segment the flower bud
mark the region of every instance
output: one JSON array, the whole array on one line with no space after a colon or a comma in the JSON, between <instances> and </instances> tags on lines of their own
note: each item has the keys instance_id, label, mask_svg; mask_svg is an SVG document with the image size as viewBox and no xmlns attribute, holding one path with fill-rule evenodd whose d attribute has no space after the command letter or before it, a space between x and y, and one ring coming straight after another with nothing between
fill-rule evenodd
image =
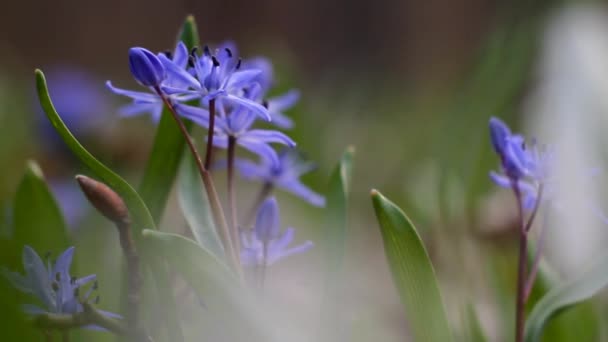
<instances>
[{"instance_id":1,"label":"flower bud","mask_svg":"<svg viewBox=\"0 0 608 342\"><path fill-rule=\"evenodd\" d=\"M270 197L263 202L257 213L255 227L255 232L257 239L263 242L268 242L277 238L280 232L279 211L278 205L276 200L274 197Z\"/></svg>"},{"instance_id":2,"label":"flower bud","mask_svg":"<svg viewBox=\"0 0 608 342\"><path fill-rule=\"evenodd\" d=\"M511 134L509 129L504 122L497 118L492 117L489 123L491 143L495 151L501 158L504 156L506 141Z\"/></svg>"},{"instance_id":3,"label":"flower bud","mask_svg":"<svg viewBox=\"0 0 608 342\"><path fill-rule=\"evenodd\" d=\"M123 223L129 221L129 215L127 207L122 199L119 195L106 185L91 178L81 175L77 175L76 178L82 190L89 201L100 213L110 220L116 223Z\"/></svg>"},{"instance_id":4,"label":"flower bud","mask_svg":"<svg viewBox=\"0 0 608 342\"><path fill-rule=\"evenodd\" d=\"M138 47L134 47L129 50L129 66L132 74L137 81L144 86L151 87L157 87L166 77L166 71L163 65L156 55L146 49Z\"/></svg>"}]
</instances>

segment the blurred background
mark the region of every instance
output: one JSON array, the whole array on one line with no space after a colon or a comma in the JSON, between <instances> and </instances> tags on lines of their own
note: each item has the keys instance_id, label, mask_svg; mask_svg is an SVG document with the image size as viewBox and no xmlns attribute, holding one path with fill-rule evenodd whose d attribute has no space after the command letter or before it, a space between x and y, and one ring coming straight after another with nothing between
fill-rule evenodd
<instances>
[{"instance_id":1,"label":"blurred background","mask_svg":"<svg viewBox=\"0 0 608 342\"><path fill-rule=\"evenodd\" d=\"M554 107L565 109L564 117L586 106L591 98L602 98L608 86L602 79L608 65L606 5L598 1L389 1L188 1L23 1L8 3L0 14L0 203L5 236L10 234L12 200L28 160L36 159L62 208L77 248L78 272L99 274L103 309L117 310L120 255L114 230L86 202L73 181L74 174L87 172L62 144L40 111L34 88L33 68L44 69L53 100L67 125L93 154L134 184L139 183L154 136L155 125L148 117L120 118L116 109L126 101L105 89L106 79L124 88L137 88L128 71L127 50L134 45L157 51L172 49L178 28L187 14L195 15L202 43L218 43L230 38L238 44L241 57L270 56L276 68L277 94L292 87L300 89L303 97L289 114L297 125L288 133L319 168L304 179L315 190L324 191L329 173L345 148L352 145L356 150L347 254L343 276L348 289L341 293L349 341L407 341L407 323L389 273L368 193L374 187L402 206L420 230L436 267L451 321L456 328L466 325L466 314L472 306L491 341L511 340L515 262L515 212L511 194L492 185L486 174L499 165L489 146L487 123L490 116L497 116L529 133L551 120ZM322 257L313 251L272 267L267 285L280 303L290 306L305 326L314 327L320 304ZM546 335L576 336L579 341L608 341L597 303L589 303L559 318ZM283 226L299 227L297 239L322 240L321 211L289 195L279 192ZM185 225L174 195L163 217L163 229L183 232ZM0 252L10 269L19 269L21 250L8 248ZM239 188L241 207L245 207L257 188L242 181ZM574 263L555 272L565 277L580 264ZM606 103L594 103L597 114ZM575 97L573 90L592 96ZM573 123L562 121L565 131ZM88 336L102 341L108 336ZM581 249L589 245L581 239Z\"/></svg>"}]
</instances>

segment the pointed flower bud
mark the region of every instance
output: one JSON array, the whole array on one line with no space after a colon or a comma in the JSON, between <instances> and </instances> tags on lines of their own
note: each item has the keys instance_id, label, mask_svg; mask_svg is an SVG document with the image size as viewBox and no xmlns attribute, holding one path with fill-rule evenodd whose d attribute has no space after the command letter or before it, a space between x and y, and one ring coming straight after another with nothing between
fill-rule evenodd
<instances>
[{"instance_id":1,"label":"pointed flower bud","mask_svg":"<svg viewBox=\"0 0 608 342\"><path fill-rule=\"evenodd\" d=\"M127 207L122 199L119 195L106 185L93 179L79 174L76 178L82 190L89 201L100 213L110 220L116 223L122 223L129 220L129 215Z\"/></svg>"},{"instance_id":2,"label":"pointed flower bud","mask_svg":"<svg viewBox=\"0 0 608 342\"><path fill-rule=\"evenodd\" d=\"M255 226L255 232L257 239L263 242L268 242L278 237L280 232L279 211L277 202L274 196L265 200L260 207L257 214Z\"/></svg>"},{"instance_id":3,"label":"pointed flower bud","mask_svg":"<svg viewBox=\"0 0 608 342\"><path fill-rule=\"evenodd\" d=\"M497 154L502 157L504 154L505 146L507 142L507 139L511 134L510 130L506 124L501 120L495 117L492 117L489 122L490 134L491 142L494 149Z\"/></svg>"},{"instance_id":4,"label":"pointed flower bud","mask_svg":"<svg viewBox=\"0 0 608 342\"><path fill-rule=\"evenodd\" d=\"M139 47L134 47L129 50L129 66L132 74L137 81L144 86L151 87L159 86L162 81L166 79L166 71L163 65L156 55L146 49Z\"/></svg>"}]
</instances>

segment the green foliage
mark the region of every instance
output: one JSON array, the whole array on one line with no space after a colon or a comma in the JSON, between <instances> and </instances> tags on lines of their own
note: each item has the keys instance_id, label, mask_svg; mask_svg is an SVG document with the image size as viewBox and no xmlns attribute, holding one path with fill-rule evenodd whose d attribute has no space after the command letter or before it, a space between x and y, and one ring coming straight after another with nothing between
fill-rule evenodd
<instances>
[{"instance_id":1,"label":"green foliage","mask_svg":"<svg viewBox=\"0 0 608 342\"><path fill-rule=\"evenodd\" d=\"M177 124L168 109L164 108L158 127L146 170L139 188L139 192L147 205L154 219L158 223L164 210L168 196L176 176L180 161L184 152L185 140ZM178 36L178 41L182 40L189 50L199 45L198 31L194 17L188 15ZM192 126L191 122L187 121L183 124L190 130Z\"/></svg>"},{"instance_id":2,"label":"green foliage","mask_svg":"<svg viewBox=\"0 0 608 342\"><path fill-rule=\"evenodd\" d=\"M574 307L575 305L591 298L608 285L608 274L607 270L608 262L608 256L604 256L579 276L556 287L548 292L534 307L527 320L525 342L535 342L540 341L545 325L554 317L559 313Z\"/></svg>"},{"instance_id":3,"label":"green foliage","mask_svg":"<svg viewBox=\"0 0 608 342\"><path fill-rule=\"evenodd\" d=\"M76 157L94 173L97 177L120 195L127 205L134 220L134 227L136 231L140 231L145 228L150 228L154 229L156 227L154 221L142 199L132 187L123 179L98 160L82 146L69 130L56 111L50 98L44 74L40 69L35 71L37 91L42 108L55 129L64 142Z\"/></svg>"},{"instance_id":4,"label":"green foliage","mask_svg":"<svg viewBox=\"0 0 608 342\"><path fill-rule=\"evenodd\" d=\"M486 342L487 339L484 333L474 306L471 304L467 306L466 315L466 325L468 337L467 341L474 342Z\"/></svg>"},{"instance_id":5,"label":"green foliage","mask_svg":"<svg viewBox=\"0 0 608 342\"><path fill-rule=\"evenodd\" d=\"M216 230L206 192L202 190L204 186L196 164L192 155L187 152L183 157L179 171L178 182L178 198L181 209L196 241L207 250L217 257L222 259L224 254L223 247Z\"/></svg>"},{"instance_id":6,"label":"green foliage","mask_svg":"<svg viewBox=\"0 0 608 342\"><path fill-rule=\"evenodd\" d=\"M329 340L341 339L341 323L338 319L341 306L340 293L342 289L341 279L345 250L344 245L347 238L347 215L348 197L352 175L352 165L354 154L354 148L349 147L344 153L340 161L331 174L326 195L327 200L325 234L323 241L325 260L324 264L325 288L323 304L320 318L322 339Z\"/></svg>"},{"instance_id":7,"label":"green foliage","mask_svg":"<svg viewBox=\"0 0 608 342\"><path fill-rule=\"evenodd\" d=\"M41 254L51 252L56 255L70 246L70 242L65 222L60 210L45 181L41 170L35 162L30 161L17 190L14 201L14 226L13 237L20 251L24 245L29 245Z\"/></svg>"},{"instance_id":8,"label":"green foliage","mask_svg":"<svg viewBox=\"0 0 608 342\"><path fill-rule=\"evenodd\" d=\"M453 340L451 334L434 270L428 255L420 238L413 224L401 210L377 191L373 190L371 195L373 204L382 234L386 256L392 273L394 282L399 293L406 312L410 328L415 341L434 342L444 342Z\"/></svg>"},{"instance_id":9,"label":"green foliage","mask_svg":"<svg viewBox=\"0 0 608 342\"><path fill-rule=\"evenodd\" d=\"M281 316L275 314L260 301L255 299L248 289L241 285L241 280L224 263L195 241L191 240L180 235L149 230L144 230L143 235L145 241L160 255L166 259L168 263L194 290L201 300L205 314L195 319L199 321L213 324L206 327L205 334L213 334L215 329L220 331L221 340L234 341L264 341L268 342L283 341L300 341L296 338L297 334L290 326L291 321ZM277 316L284 318L284 321L278 320Z\"/></svg>"}]
</instances>

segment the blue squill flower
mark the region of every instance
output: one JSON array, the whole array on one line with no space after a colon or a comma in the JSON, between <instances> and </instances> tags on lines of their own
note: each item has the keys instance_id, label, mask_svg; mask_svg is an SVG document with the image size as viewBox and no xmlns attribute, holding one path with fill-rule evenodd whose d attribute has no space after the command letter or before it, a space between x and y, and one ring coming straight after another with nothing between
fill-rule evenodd
<instances>
[{"instance_id":1,"label":"blue squill flower","mask_svg":"<svg viewBox=\"0 0 608 342\"><path fill-rule=\"evenodd\" d=\"M155 54L144 48L138 47L134 47L129 50L129 64L130 70L137 82L146 87L158 87L167 78L167 73L164 66Z\"/></svg>"},{"instance_id":2,"label":"blue squill flower","mask_svg":"<svg viewBox=\"0 0 608 342\"><path fill-rule=\"evenodd\" d=\"M251 111L249 106L239 106L232 108L231 112L227 113L222 101L218 105L218 115L216 119L215 133L213 142L215 147L223 148L227 148L229 136L235 138L237 144L250 151L262 157L278 162L278 156L270 144L277 143L293 147L296 145L293 140L283 133L274 130L256 129L250 129L256 119L256 114ZM208 129L209 117L209 112L202 108L181 104L177 104L176 108L179 114Z\"/></svg>"},{"instance_id":3,"label":"blue squill flower","mask_svg":"<svg viewBox=\"0 0 608 342\"><path fill-rule=\"evenodd\" d=\"M120 108L119 113L124 117L137 116L143 114L150 114L154 122L159 122L164 105L162 100L152 88L150 92L144 92L128 90L114 87L110 81L106 81L106 86L115 94L131 98L133 102ZM176 47L173 53L162 53L155 57L166 59L170 59L176 68L186 69L188 61L188 52L186 46L180 41ZM174 77L174 73L167 73L160 85L174 87L184 87L185 85L181 82L179 78ZM166 94L170 101L174 103L184 102L192 100L198 97L196 94Z\"/></svg>"},{"instance_id":4,"label":"blue squill flower","mask_svg":"<svg viewBox=\"0 0 608 342\"><path fill-rule=\"evenodd\" d=\"M48 262L46 266L36 252L30 246L24 246L23 259L24 275L1 269L2 273L12 284L17 290L35 296L41 305L26 304L22 307L27 314L36 315L47 313L62 314L75 314L83 311L82 301L88 301L91 295L97 288L96 275L91 275L80 278L72 277L69 271L72 262L74 247L70 247L59 256L54 264ZM85 284L95 281L85 294L81 296L81 289ZM106 316L114 318L121 318L121 316L110 312L100 311ZM94 325L86 328L101 329ZM94 301L98 301L98 296Z\"/></svg>"},{"instance_id":5,"label":"blue squill flower","mask_svg":"<svg viewBox=\"0 0 608 342\"><path fill-rule=\"evenodd\" d=\"M242 106L266 121L270 121L271 117L267 109L248 94L248 89L256 84L255 79L262 71L255 69L241 69L242 62L235 56L230 47L218 48L213 55L210 49L205 47L201 56L194 53L191 56L194 72L180 67L165 56L159 56L171 79L179 80L180 85L163 84L162 89L168 94L196 95L200 97L202 105L206 105L210 100L215 99L221 100L225 105L234 107Z\"/></svg>"},{"instance_id":6,"label":"blue squill flower","mask_svg":"<svg viewBox=\"0 0 608 342\"><path fill-rule=\"evenodd\" d=\"M510 129L499 119L495 118L491 118L490 123L490 135L492 144L495 151L501 159L501 164L503 173L491 172L490 177L497 185L507 188L512 188L516 185L522 197L522 204L525 210L532 209L537 199L538 192L541 184L550 186L545 189L546 193L551 191L550 184L552 181L550 177L551 166L554 161L554 154L553 149L547 148L541 151L534 140L530 146L526 146L525 139L520 135L511 133Z\"/></svg>"},{"instance_id":7,"label":"blue squill flower","mask_svg":"<svg viewBox=\"0 0 608 342\"><path fill-rule=\"evenodd\" d=\"M245 266L267 266L292 255L305 252L312 248L314 245L310 240L294 247L288 248L293 240L295 232L294 228L287 228L281 235L280 230L279 208L275 198L271 197L263 202L258 211L255 226L252 231L241 231L241 263Z\"/></svg>"},{"instance_id":8,"label":"blue squill flower","mask_svg":"<svg viewBox=\"0 0 608 342\"><path fill-rule=\"evenodd\" d=\"M243 159L237 159L235 165L239 170L243 178L254 180L258 180L270 185L290 192L316 206L321 207L325 206L325 198L312 190L301 182L300 177L304 174L315 169L316 165L313 163L303 161L298 152L294 149L284 148L278 155L276 160L262 157L259 164Z\"/></svg>"}]
</instances>

